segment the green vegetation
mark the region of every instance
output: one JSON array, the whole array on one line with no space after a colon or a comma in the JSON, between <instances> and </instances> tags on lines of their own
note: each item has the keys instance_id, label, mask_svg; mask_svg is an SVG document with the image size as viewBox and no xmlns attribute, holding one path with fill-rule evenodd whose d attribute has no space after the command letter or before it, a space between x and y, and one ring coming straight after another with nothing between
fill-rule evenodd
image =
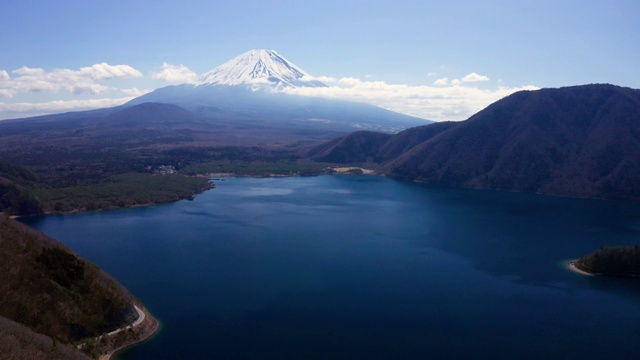
<instances>
[{"instance_id":1,"label":"green vegetation","mask_svg":"<svg viewBox=\"0 0 640 360\"><path fill-rule=\"evenodd\" d=\"M640 245L623 247L622 246L610 247L604 247L589 255L581 258L576 261L575 266L581 270L595 274L626 277L640 277Z\"/></svg>"},{"instance_id":2,"label":"green vegetation","mask_svg":"<svg viewBox=\"0 0 640 360\"><path fill-rule=\"evenodd\" d=\"M175 174L127 173L111 176L99 182L90 182L64 187L48 187L34 190L34 194L40 199L43 208L49 212L67 212L77 210L100 210L170 202L190 197L214 186L206 178L193 177Z\"/></svg>"},{"instance_id":3,"label":"green vegetation","mask_svg":"<svg viewBox=\"0 0 640 360\"><path fill-rule=\"evenodd\" d=\"M170 202L191 197L196 194L213 187L207 179L182 175L177 173L161 174L131 172L122 174L107 176L101 179L77 180L71 185L58 184L50 185L41 182L17 180L18 184L0 176L0 212L4 211L10 214L27 215L44 213L111 209Z\"/></svg>"},{"instance_id":4,"label":"green vegetation","mask_svg":"<svg viewBox=\"0 0 640 360\"><path fill-rule=\"evenodd\" d=\"M0 212L18 215L111 209L169 202L191 198L198 193L214 187L204 175L215 173L233 173L240 176L311 175L324 173L325 164L314 162L300 162L296 148L279 147L235 146L180 146L164 147L154 142L142 148L127 144L115 149L112 143L87 145L79 138L73 147L68 144L59 144L55 146L43 146L39 143L29 145L24 139L20 140L20 146L3 149L0 144L0 157L23 166L16 166L0 161Z\"/></svg>"}]
</instances>

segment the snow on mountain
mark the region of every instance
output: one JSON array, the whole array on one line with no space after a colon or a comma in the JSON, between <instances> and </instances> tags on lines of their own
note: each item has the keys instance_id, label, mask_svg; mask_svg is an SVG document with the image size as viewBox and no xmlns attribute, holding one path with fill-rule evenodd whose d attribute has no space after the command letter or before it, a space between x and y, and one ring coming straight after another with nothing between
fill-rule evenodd
<instances>
[{"instance_id":1,"label":"snow on mountain","mask_svg":"<svg viewBox=\"0 0 640 360\"><path fill-rule=\"evenodd\" d=\"M195 86L236 85L250 85L253 87L259 87L263 86L272 87L294 86L295 87L322 87L326 85L319 81L313 80L306 72L295 65L273 50L254 49L232 59L204 74L196 81Z\"/></svg>"},{"instance_id":2,"label":"snow on mountain","mask_svg":"<svg viewBox=\"0 0 640 360\"><path fill-rule=\"evenodd\" d=\"M344 100L290 94L281 90L292 87L327 87L323 83L317 80L273 50L251 50L226 62L201 76L196 83L166 86L158 89L129 101L125 106L131 106L151 102L177 105L200 116L208 121L221 121L242 124L248 128L254 127L257 121L266 128L272 124L287 128L291 126L301 129L343 132L358 129L395 132L409 127L427 124L425 120L393 112L369 104Z\"/></svg>"}]
</instances>

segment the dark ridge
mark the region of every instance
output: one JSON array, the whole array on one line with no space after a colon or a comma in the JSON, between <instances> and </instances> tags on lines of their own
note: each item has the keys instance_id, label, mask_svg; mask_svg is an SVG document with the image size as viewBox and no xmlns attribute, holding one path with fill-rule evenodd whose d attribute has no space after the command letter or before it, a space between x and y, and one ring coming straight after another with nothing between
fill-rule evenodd
<instances>
[{"instance_id":1,"label":"dark ridge","mask_svg":"<svg viewBox=\"0 0 640 360\"><path fill-rule=\"evenodd\" d=\"M5 216L0 214L0 273L2 277L0 284L0 293L4 294L0 299L0 316L24 325L36 332L67 344L108 332L133 321L137 315L132 305L135 299L122 286L96 266L81 258L51 238Z\"/></svg>"},{"instance_id":2,"label":"dark ridge","mask_svg":"<svg viewBox=\"0 0 640 360\"><path fill-rule=\"evenodd\" d=\"M463 186L538 192L567 196L640 199L640 91L608 85L588 85L566 88L519 92L495 103L458 126L400 156L388 165L388 171L395 176L413 178L429 182Z\"/></svg>"},{"instance_id":3,"label":"dark ridge","mask_svg":"<svg viewBox=\"0 0 640 360\"><path fill-rule=\"evenodd\" d=\"M416 146L431 138L460 124L460 122L448 121L450 122L440 122L408 129L401 132L388 140L377 152L376 157L382 161L382 162L393 159L410 150Z\"/></svg>"},{"instance_id":4,"label":"dark ridge","mask_svg":"<svg viewBox=\"0 0 640 360\"><path fill-rule=\"evenodd\" d=\"M305 155L316 161L329 162L340 164L357 164L372 163L381 164L395 158L427 140L459 124L458 122L442 122L410 128L394 135L385 133L366 131L358 131L315 146L308 151Z\"/></svg>"},{"instance_id":5,"label":"dark ridge","mask_svg":"<svg viewBox=\"0 0 640 360\"><path fill-rule=\"evenodd\" d=\"M348 135L338 138L314 148L309 151L308 155L317 161L337 163L364 163L372 161L376 156L377 150L393 136L389 134L367 131L358 131Z\"/></svg>"},{"instance_id":6,"label":"dark ridge","mask_svg":"<svg viewBox=\"0 0 640 360\"><path fill-rule=\"evenodd\" d=\"M402 178L415 179L430 183L447 185L535 192L566 196L640 200L640 90L605 84L594 84L553 89L517 92L489 106L465 121L433 124L408 129L391 137L384 143L378 139L367 144L355 142L354 146L339 146L348 136L318 146L311 151L317 160L341 163L362 163L364 158L383 165L386 174Z\"/></svg>"}]
</instances>

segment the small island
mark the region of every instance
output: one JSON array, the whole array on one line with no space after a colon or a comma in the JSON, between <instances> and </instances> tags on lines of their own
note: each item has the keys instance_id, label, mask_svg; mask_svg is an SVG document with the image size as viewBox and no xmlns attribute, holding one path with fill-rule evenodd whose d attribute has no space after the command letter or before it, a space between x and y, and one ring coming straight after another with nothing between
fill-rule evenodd
<instances>
[{"instance_id":1,"label":"small island","mask_svg":"<svg viewBox=\"0 0 640 360\"><path fill-rule=\"evenodd\" d=\"M640 278L640 246L619 246L603 247L591 254L570 262L569 265L570 269L586 275L600 275L622 277L636 277Z\"/></svg>"}]
</instances>

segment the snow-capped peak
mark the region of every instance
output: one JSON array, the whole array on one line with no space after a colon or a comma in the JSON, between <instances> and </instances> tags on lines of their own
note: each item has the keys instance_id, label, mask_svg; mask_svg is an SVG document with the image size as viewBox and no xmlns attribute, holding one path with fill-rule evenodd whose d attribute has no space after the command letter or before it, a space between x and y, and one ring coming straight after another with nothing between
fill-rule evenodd
<instances>
[{"instance_id":1,"label":"snow-capped peak","mask_svg":"<svg viewBox=\"0 0 640 360\"><path fill-rule=\"evenodd\" d=\"M273 50L254 49L232 59L204 74L196 81L196 86L209 85L265 85L270 87L293 86L298 86L317 87L326 85L319 81L315 80L298 67Z\"/></svg>"}]
</instances>

